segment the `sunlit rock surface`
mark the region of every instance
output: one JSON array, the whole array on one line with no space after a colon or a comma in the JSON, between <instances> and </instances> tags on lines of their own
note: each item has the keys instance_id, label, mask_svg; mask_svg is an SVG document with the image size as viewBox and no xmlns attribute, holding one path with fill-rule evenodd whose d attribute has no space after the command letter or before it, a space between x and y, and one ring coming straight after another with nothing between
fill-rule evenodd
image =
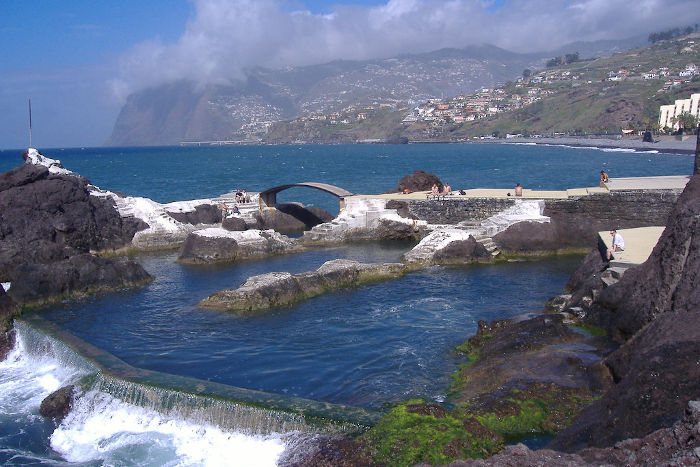
<instances>
[{"instance_id":1,"label":"sunlit rock surface","mask_svg":"<svg viewBox=\"0 0 700 467\"><path fill-rule=\"evenodd\" d=\"M320 294L328 290L360 285L364 283L398 277L409 270L405 265L398 263L367 264L343 259L327 261L315 271L292 275L286 272L274 272L251 277L237 289L227 289L215 293L200 302L202 307L241 312L254 312L291 304Z\"/></svg>"},{"instance_id":2,"label":"sunlit rock surface","mask_svg":"<svg viewBox=\"0 0 700 467\"><path fill-rule=\"evenodd\" d=\"M185 263L207 263L230 262L245 258L260 257L276 254L290 253L300 251L301 247L293 240L272 230L257 230L231 231L217 227L197 230L189 234L180 248L178 255L178 261Z\"/></svg>"}]
</instances>

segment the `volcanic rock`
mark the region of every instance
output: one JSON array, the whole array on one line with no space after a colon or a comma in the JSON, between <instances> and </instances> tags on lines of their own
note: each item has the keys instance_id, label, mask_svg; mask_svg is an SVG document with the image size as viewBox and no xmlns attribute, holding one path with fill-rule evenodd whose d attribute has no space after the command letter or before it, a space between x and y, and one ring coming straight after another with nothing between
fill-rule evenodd
<instances>
[{"instance_id":1,"label":"volcanic rock","mask_svg":"<svg viewBox=\"0 0 700 467\"><path fill-rule=\"evenodd\" d=\"M505 393L515 388L521 390L533 385L551 385L564 388L571 388L590 398L607 383L599 378L599 372L588 368L586 362L593 363L600 359L595 350L594 342L563 324L563 317L559 314L547 314L523 320L497 320L492 323L479 322L479 331L460 349L468 351L474 360L471 364L460 369L457 376L457 381L470 381L455 396L456 401L476 401L489 406L503 398Z\"/></svg>"},{"instance_id":2,"label":"volcanic rock","mask_svg":"<svg viewBox=\"0 0 700 467\"><path fill-rule=\"evenodd\" d=\"M55 391L45 398L41 403L39 411L42 416L48 418L52 418L60 422L70 411L74 402L75 388L72 384L61 388Z\"/></svg>"},{"instance_id":3,"label":"volcanic rock","mask_svg":"<svg viewBox=\"0 0 700 467\"><path fill-rule=\"evenodd\" d=\"M248 229L248 226L246 222L243 218L234 216L225 217L222 221L222 228L229 231L243 231Z\"/></svg>"},{"instance_id":4,"label":"volcanic rock","mask_svg":"<svg viewBox=\"0 0 700 467\"><path fill-rule=\"evenodd\" d=\"M0 285L0 361L5 359L14 346L15 339L14 332L12 329L12 320L20 314L15 303L10 296L7 295L3 287Z\"/></svg>"},{"instance_id":5,"label":"volcanic rock","mask_svg":"<svg viewBox=\"0 0 700 467\"><path fill-rule=\"evenodd\" d=\"M17 302L21 304L38 304L50 302L60 298L88 295L92 293L119 290L123 288L143 285L154 279L138 264L124 257L109 259L94 256L87 253L72 256L66 259L49 263L22 263L14 269L14 279L8 294Z\"/></svg>"},{"instance_id":6,"label":"volcanic rock","mask_svg":"<svg viewBox=\"0 0 700 467\"><path fill-rule=\"evenodd\" d=\"M700 465L700 438L698 428L700 424L700 401L689 401L683 419L678 421L671 427L658 430L642 438L630 439L617 443L613 446L604 448L588 448L572 453L566 453L549 449L531 450L522 444L506 446L501 452L487 459L479 459L461 460L450 463L448 467L479 467L502 466L578 466L591 467L605 465L617 466L642 465L665 467Z\"/></svg>"},{"instance_id":7,"label":"volcanic rock","mask_svg":"<svg viewBox=\"0 0 700 467\"><path fill-rule=\"evenodd\" d=\"M459 264L475 262L492 261L492 257L484 245L476 241L472 235L462 229L448 228L434 231L422 240L410 251L404 255L404 260L410 263L434 264Z\"/></svg>"},{"instance_id":8,"label":"volcanic rock","mask_svg":"<svg viewBox=\"0 0 700 467\"><path fill-rule=\"evenodd\" d=\"M50 174L46 167L26 164L0 175L0 239L3 245L0 251L0 280L12 280L13 271L18 265L62 260L75 254L93 251L118 249L128 245L140 225L135 219L122 219L110 199L89 195L88 180L79 176Z\"/></svg>"},{"instance_id":9,"label":"volcanic rock","mask_svg":"<svg viewBox=\"0 0 700 467\"><path fill-rule=\"evenodd\" d=\"M325 210L320 208L307 208L295 203L279 203L272 209L265 209L255 215L263 229L272 229L279 232L297 232L305 230L322 223L332 220L333 216Z\"/></svg>"},{"instance_id":10,"label":"volcanic rock","mask_svg":"<svg viewBox=\"0 0 700 467\"><path fill-rule=\"evenodd\" d=\"M365 264L343 259L327 261L315 271L292 275L286 272L274 272L251 277L237 289L226 289L215 293L200 302L200 307L241 312L253 312L291 304L320 294L328 290L360 285L368 282L398 277L409 270L405 265L397 263Z\"/></svg>"},{"instance_id":11,"label":"volcanic rock","mask_svg":"<svg viewBox=\"0 0 700 467\"><path fill-rule=\"evenodd\" d=\"M192 264L207 263L231 262L241 259L255 257L262 257L274 254L290 253L299 251L300 247L291 239L272 230L263 230L229 231L222 228L207 228L190 233L181 247L178 254L178 261Z\"/></svg>"},{"instance_id":12,"label":"volcanic rock","mask_svg":"<svg viewBox=\"0 0 700 467\"><path fill-rule=\"evenodd\" d=\"M618 283L602 292L598 304L611 312L612 318L611 331L613 336L621 341L626 340L661 313L700 310L700 177L695 176L689 181L668 218L667 226L646 262L642 265L629 269Z\"/></svg>"},{"instance_id":13,"label":"volcanic rock","mask_svg":"<svg viewBox=\"0 0 700 467\"><path fill-rule=\"evenodd\" d=\"M683 411L688 401L696 399L700 391L700 368L697 357L700 353L700 261L699 247L700 177L693 177L679 198L669 218L667 226L647 261L641 265L628 269L619 281L602 291L593 306L600 308L596 319L607 323L612 337L624 344L603 361L615 383L604 396L587 407L575 421L553 441L550 447L571 452L587 446L605 447L628 438L642 437L655 430L668 427L683 416Z\"/></svg>"},{"instance_id":14,"label":"volcanic rock","mask_svg":"<svg viewBox=\"0 0 700 467\"><path fill-rule=\"evenodd\" d=\"M547 251L556 251L562 248L563 242L560 238L553 224L546 222L525 221L516 223L510 226L505 230L493 236L493 240L497 245L500 251L507 254L535 254Z\"/></svg>"},{"instance_id":15,"label":"volcanic rock","mask_svg":"<svg viewBox=\"0 0 700 467\"><path fill-rule=\"evenodd\" d=\"M399 182L397 188L388 193L392 193L403 192L404 188L412 192L419 191L430 191L434 183L435 185L436 183L441 191L443 187L443 183L436 175L420 170L416 170L413 174L404 176Z\"/></svg>"},{"instance_id":16,"label":"volcanic rock","mask_svg":"<svg viewBox=\"0 0 700 467\"><path fill-rule=\"evenodd\" d=\"M222 213L220 208L212 204L202 204L194 207L194 211L180 212L176 212L166 211L168 215L180 222L194 225L205 224L214 224L222 222Z\"/></svg>"}]
</instances>

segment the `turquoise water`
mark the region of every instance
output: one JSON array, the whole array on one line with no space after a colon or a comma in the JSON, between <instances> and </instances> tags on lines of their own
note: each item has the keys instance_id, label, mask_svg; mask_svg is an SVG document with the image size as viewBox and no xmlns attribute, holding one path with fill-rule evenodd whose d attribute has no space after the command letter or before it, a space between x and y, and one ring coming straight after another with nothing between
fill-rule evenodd
<instances>
[{"instance_id":1,"label":"turquoise water","mask_svg":"<svg viewBox=\"0 0 700 467\"><path fill-rule=\"evenodd\" d=\"M175 263L175 252L143 254L135 257L157 280L143 288L59 304L41 311L43 316L85 340L112 353L135 366L260 390L382 410L398 401L413 397L445 401L450 374L462 360L453 347L474 333L479 319L491 320L541 310L544 300L560 292L580 258L558 258L529 262L461 267L432 267L395 280L325 294L295 306L273 310L268 314L248 318L196 308L197 302L214 291L238 285L251 275L274 271L300 272L314 269L329 259L346 258L362 261L396 261L412 245L363 243L222 266L186 266ZM463 144L459 145L256 146L199 148L138 148L42 150L45 155L62 160L65 167L89 178L96 186L165 202L216 196L240 187L254 192L286 183L317 181L335 184L354 192L373 193L394 189L401 177L419 168L436 174L455 188L510 187L519 182L528 188L556 189L596 185L601 167L613 177L690 174L694 160L690 155L620 152L554 147ZM279 453L298 443L288 438L255 439L234 433L223 433L187 420L165 420L158 414L114 400L101 393L85 395L76 416L57 427L38 416L38 403L52 390L76 378L77 368L56 357L54 351L41 345L29 351L24 343L9 360L0 363L0 464L11 465L225 465L207 453L232 452L251 460L248 465L274 465ZM337 209L337 199L314 190L296 189L280 193L280 199ZM0 170L8 170L22 162L17 151L0 151Z\"/></svg>"}]
</instances>

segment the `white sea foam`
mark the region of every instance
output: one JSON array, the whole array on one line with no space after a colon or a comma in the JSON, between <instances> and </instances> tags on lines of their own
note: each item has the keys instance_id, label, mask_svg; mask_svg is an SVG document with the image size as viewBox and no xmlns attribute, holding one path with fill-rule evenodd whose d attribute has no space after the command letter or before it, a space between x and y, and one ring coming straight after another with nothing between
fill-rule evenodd
<instances>
[{"instance_id":1,"label":"white sea foam","mask_svg":"<svg viewBox=\"0 0 700 467\"><path fill-rule=\"evenodd\" d=\"M69 462L100 462L107 465L208 466L230 465L249 466L275 466L286 447L284 435L253 436L231 431L225 431L214 426L193 422L174 416L165 416L153 410L126 403L106 393L92 390L78 396L72 410L52 434L49 441L52 448ZM43 423L37 411L42 400L56 389L76 382L85 375L95 370L62 344L46 337L19 322L16 347L5 360L0 362L0 424L5 424L13 430L23 430L26 426ZM37 453L39 463L55 464ZM29 450L24 457L33 455Z\"/></svg>"},{"instance_id":2,"label":"white sea foam","mask_svg":"<svg viewBox=\"0 0 700 467\"><path fill-rule=\"evenodd\" d=\"M604 152L618 152L631 153L636 152L636 150L631 148L602 148L601 150Z\"/></svg>"},{"instance_id":3,"label":"white sea foam","mask_svg":"<svg viewBox=\"0 0 700 467\"><path fill-rule=\"evenodd\" d=\"M136 465L205 465L275 466L285 447L281 436L259 437L224 431L216 427L191 423L185 420L166 417L155 411L125 403L102 392L90 391L78 399L72 411L51 436L51 447L72 462L85 462L101 460L108 464L125 463Z\"/></svg>"}]
</instances>

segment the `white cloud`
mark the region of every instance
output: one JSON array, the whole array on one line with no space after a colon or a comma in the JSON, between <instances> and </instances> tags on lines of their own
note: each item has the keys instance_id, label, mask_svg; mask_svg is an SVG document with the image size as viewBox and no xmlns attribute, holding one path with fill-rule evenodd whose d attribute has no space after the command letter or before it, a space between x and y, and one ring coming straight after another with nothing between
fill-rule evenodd
<instances>
[{"instance_id":1,"label":"white cloud","mask_svg":"<svg viewBox=\"0 0 700 467\"><path fill-rule=\"evenodd\" d=\"M278 67L321 63L337 59L356 60L385 57L408 52L424 52L445 47L463 47L470 44L491 43L511 50L523 52L554 49L571 41L624 38L697 22L700 18L695 0L641 0L631 3L627 0L512 0L491 12L492 1L480 0L389 0L386 4L372 7L338 6L330 14L316 15L306 11L289 11L282 0L193 0L195 13L177 43L165 44L158 40L142 43L125 54L122 61L120 77L112 83L121 98L138 89L180 79L189 79L201 83L223 83L242 78L245 69L254 66Z\"/></svg>"}]
</instances>

